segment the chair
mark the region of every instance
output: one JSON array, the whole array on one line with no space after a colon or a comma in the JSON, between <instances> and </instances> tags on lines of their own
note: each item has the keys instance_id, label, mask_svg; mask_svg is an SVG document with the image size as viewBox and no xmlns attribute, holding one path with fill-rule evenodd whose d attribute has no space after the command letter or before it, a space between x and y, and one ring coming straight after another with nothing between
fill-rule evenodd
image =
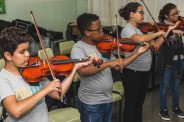
<instances>
[{"instance_id":1,"label":"chair","mask_svg":"<svg viewBox=\"0 0 184 122\"><path fill-rule=\"evenodd\" d=\"M115 93L117 93L121 95L122 98L124 94L124 90L123 86L122 81L116 81L114 82L113 83L113 90L111 90Z\"/></svg>"},{"instance_id":2,"label":"chair","mask_svg":"<svg viewBox=\"0 0 184 122\"><path fill-rule=\"evenodd\" d=\"M52 41L51 46L52 50L53 48L54 54L55 56L56 54L56 50L59 51L56 49L60 49L57 47L59 47L59 43L65 41L64 39L58 39L60 40L56 40ZM58 53L58 52L57 51L57 53Z\"/></svg>"},{"instance_id":3,"label":"chair","mask_svg":"<svg viewBox=\"0 0 184 122\"><path fill-rule=\"evenodd\" d=\"M70 107L66 108L56 109L49 112L49 117L51 122L80 122L80 114L77 109Z\"/></svg>"},{"instance_id":4,"label":"chair","mask_svg":"<svg viewBox=\"0 0 184 122\"><path fill-rule=\"evenodd\" d=\"M0 70L4 68L5 63L4 59L0 59Z\"/></svg>"},{"instance_id":5,"label":"chair","mask_svg":"<svg viewBox=\"0 0 184 122\"><path fill-rule=\"evenodd\" d=\"M122 120L122 101L124 93L124 89L123 86L122 81L115 81L117 82L113 82L113 91L112 89L113 95L113 102L118 102L119 100L119 121L121 122Z\"/></svg>"},{"instance_id":6,"label":"chair","mask_svg":"<svg viewBox=\"0 0 184 122\"><path fill-rule=\"evenodd\" d=\"M65 54L69 55L73 46L75 43L75 41L71 40L68 41L60 42L59 45L60 54Z\"/></svg>"},{"instance_id":7,"label":"chair","mask_svg":"<svg viewBox=\"0 0 184 122\"><path fill-rule=\"evenodd\" d=\"M122 120L122 99L121 95L116 93L112 93L113 103L119 102L119 122L123 121Z\"/></svg>"},{"instance_id":8,"label":"chair","mask_svg":"<svg viewBox=\"0 0 184 122\"><path fill-rule=\"evenodd\" d=\"M76 107L76 100L77 96L78 84L80 80L80 77L78 73L76 73L74 77L72 86L73 92L73 98L74 96L73 101L73 106Z\"/></svg>"},{"instance_id":9,"label":"chair","mask_svg":"<svg viewBox=\"0 0 184 122\"><path fill-rule=\"evenodd\" d=\"M2 107L0 107L0 121L3 119L1 118L2 116Z\"/></svg>"},{"instance_id":10,"label":"chair","mask_svg":"<svg viewBox=\"0 0 184 122\"><path fill-rule=\"evenodd\" d=\"M46 48L45 50L47 54L49 59L50 59L55 56L54 55L54 54L51 48ZM39 50L38 52L38 56L42 59L46 59L45 55L43 50Z\"/></svg>"}]
</instances>

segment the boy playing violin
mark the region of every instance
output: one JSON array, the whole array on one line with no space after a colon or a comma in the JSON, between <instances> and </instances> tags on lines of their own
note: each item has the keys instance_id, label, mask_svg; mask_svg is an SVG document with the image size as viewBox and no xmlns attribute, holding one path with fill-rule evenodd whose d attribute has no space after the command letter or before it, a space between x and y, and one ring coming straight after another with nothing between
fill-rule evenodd
<instances>
[{"instance_id":1,"label":"boy playing violin","mask_svg":"<svg viewBox=\"0 0 184 122\"><path fill-rule=\"evenodd\" d=\"M131 62L138 56L145 52L149 47L149 43L145 43L146 46L141 47L141 48L129 57L124 59L120 58L121 59L116 59L112 52L108 58L102 55L97 48L96 45L102 38L104 33L103 32L102 26L98 16L94 14L86 13L82 13L77 19L77 25L82 36L81 40L78 41L73 47L71 53L71 58L83 58L87 56L97 56L102 59L104 63L101 64L99 68L98 67L94 67L92 64L82 68L78 70L79 75L81 76L81 80L80 85L78 92L78 108L80 112L80 118L82 122L111 122L112 112L112 92L113 80L110 68L112 68L116 70L120 70Z\"/></svg>"},{"instance_id":2,"label":"boy playing violin","mask_svg":"<svg viewBox=\"0 0 184 122\"><path fill-rule=\"evenodd\" d=\"M142 122L142 108L145 98L148 86L149 77L149 73L151 66L152 59L151 52L152 51L148 50L146 52L138 57L123 70L122 77L125 93L125 105L123 115L123 122ZM127 21L127 23L123 29L121 33L121 37L124 38L131 38L133 41L138 42L146 42L150 43L150 45L158 50L163 43L165 41L163 37L167 37L167 36L171 30L175 28L178 24L177 22L174 26L169 26L167 32L161 31L155 32L157 33L147 34L143 34L139 28L138 27L139 23L142 23L144 19L144 13L143 8L140 3L135 2L131 2L119 9L119 15ZM133 52L131 53L125 53L125 57L131 56ZM141 47L137 46L135 50L135 51ZM156 41L154 39L157 37Z\"/></svg>"},{"instance_id":3,"label":"boy playing violin","mask_svg":"<svg viewBox=\"0 0 184 122\"><path fill-rule=\"evenodd\" d=\"M1 106L6 109L6 118L3 120L8 122L12 121L17 122L49 122L48 112L44 97L48 95L53 98L57 99L61 99L62 96L59 96L58 92L62 93L63 96L66 93L72 82L73 77L78 69L84 66L86 66L92 62L92 59L86 62L80 63L75 64L72 71L68 77L64 79L62 83L57 79L50 82L48 79L43 80L39 81L39 86L32 86L23 79L20 72L20 68L24 68L28 65L29 55L30 35L24 31L18 28L12 27L3 30L0 34L0 52L3 57L5 61L5 67L1 70L0 75L0 96Z\"/></svg>"}]
</instances>

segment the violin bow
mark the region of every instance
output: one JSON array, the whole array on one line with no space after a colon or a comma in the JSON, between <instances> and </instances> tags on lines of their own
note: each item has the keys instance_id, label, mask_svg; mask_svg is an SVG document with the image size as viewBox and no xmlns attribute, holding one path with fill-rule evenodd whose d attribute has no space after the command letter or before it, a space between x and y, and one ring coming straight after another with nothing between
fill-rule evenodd
<instances>
[{"instance_id":1,"label":"violin bow","mask_svg":"<svg viewBox=\"0 0 184 122\"><path fill-rule=\"evenodd\" d=\"M148 8L145 3L144 0L141 0L143 3L149 14L154 22L156 27L158 30L159 32L160 30L156 22ZM163 37L166 42L167 40L162 34L162 38Z\"/></svg>"},{"instance_id":2,"label":"violin bow","mask_svg":"<svg viewBox=\"0 0 184 122\"><path fill-rule=\"evenodd\" d=\"M119 43L120 45L119 36L118 31L119 33L118 29L117 18L117 13L115 16L116 30L117 42L118 52L118 56L119 60L121 57L120 52L120 48ZM123 69L123 67L120 68ZM121 72L122 74L122 69Z\"/></svg>"},{"instance_id":3,"label":"violin bow","mask_svg":"<svg viewBox=\"0 0 184 122\"><path fill-rule=\"evenodd\" d=\"M40 43L43 50L44 54L46 58L47 63L50 71L53 79L56 79L55 75L52 68L51 69L51 65L47 54L45 48L42 38L40 33L35 19L32 11L30 11L31 16L36 30ZM58 91L59 95L60 97L61 95L60 91L59 93Z\"/></svg>"},{"instance_id":4,"label":"violin bow","mask_svg":"<svg viewBox=\"0 0 184 122\"><path fill-rule=\"evenodd\" d=\"M117 20L117 13L115 16L116 28L116 34L117 38L116 36L117 40L118 50L118 58L121 58L120 53L119 40L118 31L119 33L118 29Z\"/></svg>"}]
</instances>

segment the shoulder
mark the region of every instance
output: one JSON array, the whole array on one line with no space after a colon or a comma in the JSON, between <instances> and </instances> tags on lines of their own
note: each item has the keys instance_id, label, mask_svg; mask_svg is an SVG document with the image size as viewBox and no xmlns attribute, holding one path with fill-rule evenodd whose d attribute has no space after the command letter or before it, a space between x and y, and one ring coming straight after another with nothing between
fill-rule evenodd
<instances>
[{"instance_id":1,"label":"shoulder","mask_svg":"<svg viewBox=\"0 0 184 122\"><path fill-rule=\"evenodd\" d=\"M81 40L77 41L74 45L73 48L82 46L83 44L84 46L84 42L83 42Z\"/></svg>"},{"instance_id":2,"label":"shoulder","mask_svg":"<svg viewBox=\"0 0 184 122\"><path fill-rule=\"evenodd\" d=\"M139 32L139 30L131 25L132 24L126 24L126 25L123 29L121 33L121 37L126 38L130 38L130 37L138 32Z\"/></svg>"},{"instance_id":3,"label":"shoulder","mask_svg":"<svg viewBox=\"0 0 184 122\"><path fill-rule=\"evenodd\" d=\"M70 57L73 58L81 58L85 57L85 56L86 52L85 54L86 50L84 50L88 47L85 46L85 43L81 41L78 41L73 47L71 51Z\"/></svg>"},{"instance_id":4,"label":"shoulder","mask_svg":"<svg viewBox=\"0 0 184 122\"><path fill-rule=\"evenodd\" d=\"M80 41L76 42L78 43L75 43L73 47L72 48L71 54L73 51L79 50L83 48L85 48L85 46L84 42Z\"/></svg>"},{"instance_id":5,"label":"shoulder","mask_svg":"<svg viewBox=\"0 0 184 122\"><path fill-rule=\"evenodd\" d=\"M0 72L0 82L3 81L4 81L8 80L9 77L8 72L5 71L5 69L2 69Z\"/></svg>"}]
</instances>

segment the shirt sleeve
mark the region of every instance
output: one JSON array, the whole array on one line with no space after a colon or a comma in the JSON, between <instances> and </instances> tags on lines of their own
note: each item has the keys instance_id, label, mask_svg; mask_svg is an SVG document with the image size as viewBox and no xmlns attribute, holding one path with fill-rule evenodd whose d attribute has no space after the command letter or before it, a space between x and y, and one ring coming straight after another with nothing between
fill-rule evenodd
<instances>
[{"instance_id":1,"label":"shirt sleeve","mask_svg":"<svg viewBox=\"0 0 184 122\"><path fill-rule=\"evenodd\" d=\"M15 95L15 94L11 85L9 81L2 78L0 78L0 101L2 105L2 100L9 96Z\"/></svg>"},{"instance_id":2,"label":"shirt sleeve","mask_svg":"<svg viewBox=\"0 0 184 122\"><path fill-rule=\"evenodd\" d=\"M115 60L116 58L112 52L111 55L110 60Z\"/></svg>"},{"instance_id":3,"label":"shirt sleeve","mask_svg":"<svg viewBox=\"0 0 184 122\"><path fill-rule=\"evenodd\" d=\"M43 87L47 85L50 81L48 78L45 78L45 79L41 81Z\"/></svg>"},{"instance_id":4,"label":"shirt sleeve","mask_svg":"<svg viewBox=\"0 0 184 122\"><path fill-rule=\"evenodd\" d=\"M70 59L76 59L85 58L89 55L85 54L85 51L83 51L82 47L76 47L78 46L74 47L73 46L70 57L72 58Z\"/></svg>"},{"instance_id":5,"label":"shirt sleeve","mask_svg":"<svg viewBox=\"0 0 184 122\"><path fill-rule=\"evenodd\" d=\"M130 38L135 34L137 33L135 29L130 26L128 26L124 28L123 29L121 33L121 37L124 38Z\"/></svg>"}]
</instances>

